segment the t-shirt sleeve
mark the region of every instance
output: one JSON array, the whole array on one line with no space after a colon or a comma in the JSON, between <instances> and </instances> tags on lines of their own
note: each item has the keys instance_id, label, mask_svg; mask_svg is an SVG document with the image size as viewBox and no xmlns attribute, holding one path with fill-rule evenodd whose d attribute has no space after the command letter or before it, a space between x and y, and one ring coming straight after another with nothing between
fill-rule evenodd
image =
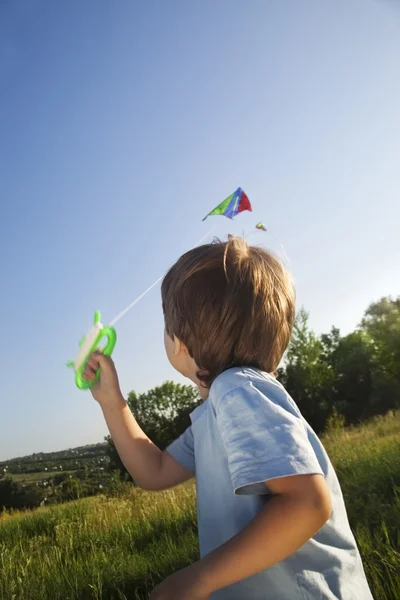
<instances>
[{"instance_id":1,"label":"t-shirt sleeve","mask_svg":"<svg viewBox=\"0 0 400 600\"><path fill-rule=\"evenodd\" d=\"M176 461L189 471L195 474L195 466L194 443L192 428L189 426L182 435L169 445L166 449L173 457Z\"/></svg>"},{"instance_id":2,"label":"t-shirt sleeve","mask_svg":"<svg viewBox=\"0 0 400 600\"><path fill-rule=\"evenodd\" d=\"M273 479L302 474L322 474L322 470L308 437L304 420L289 404L275 402L249 382L243 386L232 390L217 401L215 405L216 418L219 430L227 453L229 469L235 494L269 494L265 482Z\"/></svg>"}]
</instances>

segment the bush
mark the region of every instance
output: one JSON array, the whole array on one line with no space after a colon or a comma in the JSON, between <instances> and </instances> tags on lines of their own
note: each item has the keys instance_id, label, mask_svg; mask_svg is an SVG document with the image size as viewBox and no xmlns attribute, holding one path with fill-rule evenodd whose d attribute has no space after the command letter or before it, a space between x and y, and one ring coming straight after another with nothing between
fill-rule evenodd
<instances>
[{"instance_id":1,"label":"bush","mask_svg":"<svg viewBox=\"0 0 400 600\"><path fill-rule=\"evenodd\" d=\"M0 480L0 509L6 509L17 508L15 509L32 508L38 506L42 500L44 495L43 491L33 487L24 487L13 480L9 477L5 477Z\"/></svg>"}]
</instances>

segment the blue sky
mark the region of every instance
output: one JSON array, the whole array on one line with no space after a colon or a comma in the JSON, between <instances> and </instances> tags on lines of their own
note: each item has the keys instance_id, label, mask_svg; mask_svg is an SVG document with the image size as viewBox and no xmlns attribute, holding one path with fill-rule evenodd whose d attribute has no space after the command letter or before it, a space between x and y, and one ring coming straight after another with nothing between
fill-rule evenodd
<instances>
[{"instance_id":1,"label":"blue sky","mask_svg":"<svg viewBox=\"0 0 400 600\"><path fill-rule=\"evenodd\" d=\"M40 0L4 1L0 3L0 202L2 373L0 436L0 459L101 441L107 431L99 408L88 393L78 391L64 363L75 355L78 341L91 324L94 310L101 309L105 323L157 278L183 252L214 226L213 234L241 233L262 219L275 237L251 237L279 251L283 245L297 282L298 303L308 308L313 329L326 332L334 324L346 332L356 326L368 304L384 295L400 293L399 191L400 187L400 12L395 2L360 0L270 2L263 0L112 2L101 0L55 2ZM162 343L163 326L158 287L118 324L118 343L114 354L124 391L142 391L169 378L180 379L167 364ZM240 215L234 223L217 216L202 224L201 217L240 185L252 201L254 213Z\"/></svg>"}]
</instances>

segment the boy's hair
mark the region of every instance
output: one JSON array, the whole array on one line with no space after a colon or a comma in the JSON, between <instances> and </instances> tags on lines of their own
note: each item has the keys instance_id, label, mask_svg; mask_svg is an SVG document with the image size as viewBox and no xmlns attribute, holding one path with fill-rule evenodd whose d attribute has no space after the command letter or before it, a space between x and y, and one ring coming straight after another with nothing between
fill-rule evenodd
<instances>
[{"instance_id":1,"label":"boy's hair","mask_svg":"<svg viewBox=\"0 0 400 600\"><path fill-rule=\"evenodd\" d=\"M170 337L176 337L184 343L199 369L197 376L204 386L209 387L216 377L227 369L237 366L251 366L272 374L276 370L289 342L295 315L295 293L292 279L279 259L264 249L249 246L243 239L229 236L227 243L216 240L212 243L197 247L184 254L172 267L164 278L161 289L166 331Z\"/></svg>"}]
</instances>

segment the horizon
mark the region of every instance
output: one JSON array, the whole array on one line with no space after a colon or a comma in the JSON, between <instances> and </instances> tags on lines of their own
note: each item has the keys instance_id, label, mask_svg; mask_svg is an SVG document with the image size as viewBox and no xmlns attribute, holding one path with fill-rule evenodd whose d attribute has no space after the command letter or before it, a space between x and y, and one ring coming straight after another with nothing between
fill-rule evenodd
<instances>
[{"instance_id":1,"label":"horizon","mask_svg":"<svg viewBox=\"0 0 400 600\"><path fill-rule=\"evenodd\" d=\"M34 452L34 453L21 456L8 457L8 458L0 460L1 464L11 461L28 458L41 454L47 455L48 454L55 454L60 452L64 452L73 451L78 449L100 445L105 445L108 443L104 441L100 442L87 444L80 446L65 448L57 450L51 450L44 452Z\"/></svg>"},{"instance_id":2,"label":"horizon","mask_svg":"<svg viewBox=\"0 0 400 600\"><path fill-rule=\"evenodd\" d=\"M109 4L105 0L56 4L43 0L0 4L0 81L3 89L0 154L3 173L0 191L2 214L0 225L3 338L1 357L5 376L1 402L0 461L95 444L109 433L96 401L75 387L73 372L64 366L78 351L78 342L91 326L94 311L100 309L104 324L151 285L186 250L202 238L252 231L260 220L268 229L249 238L287 257L296 281L298 303L310 314L310 327L318 334L337 326L343 335L355 329L369 305L384 296L399 297L400 240L398 235L400 174L400 80L397 73L400 50L400 9L390 1L340 0L333 5L307 0L282 4L230 2L183 5L179 0L141 5L135 3ZM155 286L118 325L114 356L124 394L133 389L139 393L169 380L185 382L168 364L163 349L163 322L159 286ZM240 185L253 205L252 213L241 213L232 221L220 216L202 218Z\"/></svg>"}]
</instances>

